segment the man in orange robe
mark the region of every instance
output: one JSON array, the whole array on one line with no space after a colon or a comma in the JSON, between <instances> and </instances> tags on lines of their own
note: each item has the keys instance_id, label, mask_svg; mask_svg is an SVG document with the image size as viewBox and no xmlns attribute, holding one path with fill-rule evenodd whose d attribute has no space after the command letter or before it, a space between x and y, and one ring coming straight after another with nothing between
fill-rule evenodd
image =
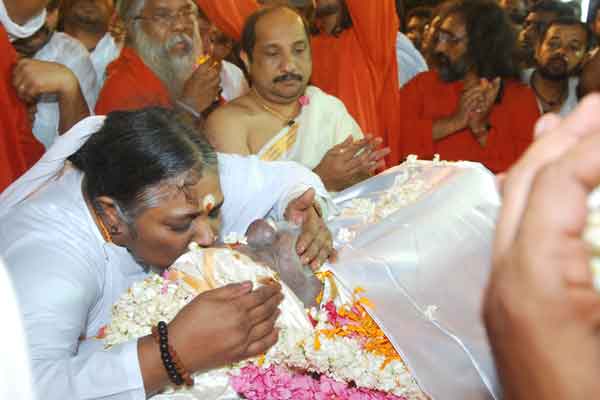
<instances>
[{"instance_id":1,"label":"man in orange robe","mask_svg":"<svg viewBox=\"0 0 600 400\"><path fill-rule=\"evenodd\" d=\"M387 160L389 166L397 164L400 159L399 131L400 125L398 112L400 105L395 48L398 24L394 0L367 1L363 0L317 0L317 20L322 32L312 38L313 64L312 83L326 92L340 99L365 133L383 137L385 145L392 148ZM195 0L216 26L232 38L239 40L245 19L260 6L255 0Z\"/></svg>"},{"instance_id":2,"label":"man in orange robe","mask_svg":"<svg viewBox=\"0 0 600 400\"><path fill-rule=\"evenodd\" d=\"M108 66L106 81L100 93L95 112L100 115L119 110L131 110L153 106L171 108L178 104L196 115L211 106L218 95L220 81L218 64L205 63L197 67L198 58L203 54L202 43L197 24L197 7L186 0L170 0L166 1L147 0L138 15L128 14L138 11L131 8L124 11L124 18L129 30L128 42L117 59ZM165 13L167 5L170 12Z\"/></svg>"},{"instance_id":3,"label":"man in orange robe","mask_svg":"<svg viewBox=\"0 0 600 400\"><path fill-rule=\"evenodd\" d=\"M40 158L44 151L44 146L33 137L31 123L26 106L18 97L12 83L12 72L17 62L17 54L9 40L8 34L0 23L0 158L0 192L30 168Z\"/></svg>"},{"instance_id":4,"label":"man in orange robe","mask_svg":"<svg viewBox=\"0 0 600 400\"><path fill-rule=\"evenodd\" d=\"M494 3L482 3L477 0L467 0L452 7L440 25L435 54L439 70L421 73L401 90L402 105L400 109L402 129L402 142L405 155L415 154L423 158L431 158L436 153L446 160L466 160L480 162L496 173L505 171L517 160L532 142L534 126L540 114L533 92L517 81L518 71L512 58L514 42L510 24L500 8ZM493 53L487 49L496 49Z\"/></svg>"}]
</instances>

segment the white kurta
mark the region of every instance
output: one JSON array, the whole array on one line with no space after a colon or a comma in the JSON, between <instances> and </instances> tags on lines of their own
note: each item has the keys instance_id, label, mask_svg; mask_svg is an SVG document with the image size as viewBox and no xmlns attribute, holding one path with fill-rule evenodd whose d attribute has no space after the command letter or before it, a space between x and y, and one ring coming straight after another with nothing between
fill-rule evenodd
<instances>
[{"instance_id":1,"label":"white kurta","mask_svg":"<svg viewBox=\"0 0 600 400\"><path fill-rule=\"evenodd\" d=\"M227 61L222 61L222 68L220 76L221 80L221 86L223 90L222 95L225 100L229 102L248 93L249 87L246 79L242 70L234 64Z\"/></svg>"},{"instance_id":2,"label":"white kurta","mask_svg":"<svg viewBox=\"0 0 600 400\"><path fill-rule=\"evenodd\" d=\"M123 46L116 43L114 39L110 33L106 33L102 39L98 43L94 50L91 52L90 57L96 73L98 82L97 87L98 95L104 84L106 77L106 67L119 56Z\"/></svg>"},{"instance_id":3,"label":"white kurta","mask_svg":"<svg viewBox=\"0 0 600 400\"><path fill-rule=\"evenodd\" d=\"M146 274L125 249L105 242L102 238L85 203L81 190L82 173L72 168L29 197L17 203L0 220L0 254L7 262L21 306L31 357L35 386L45 400L84 399L144 399L145 395L137 352L137 342L130 342L104 351L101 341L91 339L80 341L80 337L94 337L101 327L109 322L111 306L131 284L144 278ZM264 163L254 158L226 155L219 155L222 189L226 200L222 210L224 231L244 232L252 221L269 213L274 216L281 216L289 200L309 187L314 187L321 196L328 196L317 175L293 163ZM29 180L20 180L15 185L27 186ZM0 208L6 208L10 204L0 202Z\"/></svg>"},{"instance_id":4,"label":"white kurta","mask_svg":"<svg viewBox=\"0 0 600 400\"><path fill-rule=\"evenodd\" d=\"M35 54L34 59L43 61L59 63L70 69L78 79L81 91L90 110L94 109L98 94L97 76L87 49L77 40L61 32L54 32L49 42ZM33 129L34 136L47 148L51 146L58 135L60 112L57 95L43 95L38 102Z\"/></svg>"},{"instance_id":5,"label":"white kurta","mask_svg":"<svg viewBox=\"0 0 600 400\"><path fill-rule=\"evenodd\" d=\"M577 76L569 77L568 84L568 95L563 103L559 112L559 115L563 117L567 116L577 105L579 100L577 94L577 90L579 83L579 79ZM533 73L535 70L533 68L522 71L522 80L526 85L531 86L531 80ZM543 113L543 108L539 98L536 95L536 99L540 113Z\"/></svg>"}]
</instances>

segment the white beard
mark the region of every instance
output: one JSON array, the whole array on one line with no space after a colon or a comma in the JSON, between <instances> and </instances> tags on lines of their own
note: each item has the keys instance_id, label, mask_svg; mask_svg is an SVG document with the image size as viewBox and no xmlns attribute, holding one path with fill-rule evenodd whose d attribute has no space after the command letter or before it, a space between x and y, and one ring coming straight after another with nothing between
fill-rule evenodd
<instances>
[{"instance_id":1,"label":"white beard","mask_svg":"<svg viewBox=\"0 0 600 400\"><path fill-rule=\"evenodd\" d=\"M193 72L198 58L202 53L202 48L200 36L196 29L194 29L194 37L192 38L185 34L180 34L174 35L163 45L157 43L150 37L137 25L132 36L134 49L147 66L152 70L167 87L173 98L178 98L181 94L185 83L189 78ZM172 57L169 52L171 48L180 43L185 43L188 48L187 54L177 57Z\"/></svg>"}]
</instances>

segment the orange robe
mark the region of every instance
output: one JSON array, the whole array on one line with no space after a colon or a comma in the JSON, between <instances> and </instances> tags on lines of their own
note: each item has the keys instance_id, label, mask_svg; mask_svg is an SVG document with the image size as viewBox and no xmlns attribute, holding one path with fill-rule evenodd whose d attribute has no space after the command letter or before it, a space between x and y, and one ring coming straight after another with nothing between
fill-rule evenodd
<instances>
[{"instance_id":1,"label":"orange robe","mask_svg":"<svg viewBox=\"0 0 600 400\"><path fill-rule=\"evenodd\" d=\"M154 106L170 108L173 106L168 89L156 75L131 48L125 47L118 58L107 67L107 77L98 99L95 110L97 115L105 115L112 111L123 110L134 110Z\"/></svg>"},{"instance_id":2,"label":"orange robe","mask_svg":"<svg viewBox=\"0 0 600 400\"><path fill-rule=\"evenodd\" d=\"M0 25L0 155L0 193L37 162L44 152L44 147L33 135L31 125L25 104L18 99L16 92L12 85L12 71L17 59L16 53L3 26Z\"/></svg>"},{"instance_id":3,"label":"orange robe","mask_svg":"<svg viewBox=\"0 0 600 400\"><path fill-rule=\"evenodd\" d=\"M480 162L493 172L498 173L505 171L518 159L532 142L534 126L540 115L535 96L527 86L515 81L505 81L502 96L499 104L494 105L489 120L491 127L485 147L481 146L468 129L460 131L434 142L432 136L433 122L439 119L451 116L456 110L463 88L462 82L450 83L443 82L436 72L431 71L420 74L401 89L402 105L401 111L402 133L404 155L415 154L422 158L430 159L437 153L442 159L451 161L464 160Z\"/></svg>"},{"instance_id":4,"label":"orange robe","mask_svg":"<svg viewBox=\"0 0 600 400\"><path fill-rule=\"evenodd\" d=\"M312 37L313 65L312 83L328 93L340 99L365 133L382 137L392 151L387 161L389 166L397 164L400 159L400 124L398 112L401 104L398 89L397 62L395 49L398 29L398 21L395 9L395 0L345 0L353 21L353 27L341 33L339 37L323 34ZM255 0L196 0L198 4L212 21L223 31L235 39L239 40L246 17L260 7Z\"/></svg>"}]
</instances>

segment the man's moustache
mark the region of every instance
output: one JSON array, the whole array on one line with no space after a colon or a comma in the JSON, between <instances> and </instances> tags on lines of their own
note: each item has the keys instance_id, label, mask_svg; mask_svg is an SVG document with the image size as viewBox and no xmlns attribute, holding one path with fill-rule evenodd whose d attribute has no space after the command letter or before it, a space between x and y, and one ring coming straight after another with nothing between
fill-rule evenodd
<instances>
[{"instance_id":1,"label":"man's moustache","mask_svg":"<svg viewBox=\"0 0 600 400\"><path fill-rule=\"evenodd\" d=\"M278 83L292 80L296 80L300 82L304 79L301 75L293 73L287 73L289 74L282 75L278 77L276 77L273 81L274 83Z\"/></svg>"},{"instance_id":2,"label":"man's moustache","mask_svg":"<svg viewBox=\"0 0 600 400\"><path fill-rule=\"evenodd\" d=\"M191 48L193 44L193 42L191 38L186 35L182 34L175 36L167 40L165 46L167 50L171 50L173 47L182 43L187 45L187 46Z\"/></svg>"}]
</instances>

